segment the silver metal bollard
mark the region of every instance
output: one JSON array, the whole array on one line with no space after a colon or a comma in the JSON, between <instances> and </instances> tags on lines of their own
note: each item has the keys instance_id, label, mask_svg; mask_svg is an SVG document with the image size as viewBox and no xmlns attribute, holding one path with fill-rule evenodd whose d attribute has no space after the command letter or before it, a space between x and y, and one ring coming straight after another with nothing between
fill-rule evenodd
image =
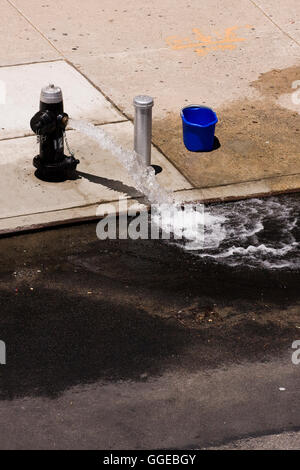
<instances>
[{"instance_id":1,"label":"silver metal bollard","mask_svg":"<svg viewBox=\"0 0 300 470\"><path fill-rule=\"evenodd\" d=\"M144 95L139 95L134 98L133 103L135 108L134 131L134 148L135 152L139 154L143 159L146 165L149 166L151 165L151 148L152 126L152 109L154 102L152 97Z\"/></svg>"}]
</instances>

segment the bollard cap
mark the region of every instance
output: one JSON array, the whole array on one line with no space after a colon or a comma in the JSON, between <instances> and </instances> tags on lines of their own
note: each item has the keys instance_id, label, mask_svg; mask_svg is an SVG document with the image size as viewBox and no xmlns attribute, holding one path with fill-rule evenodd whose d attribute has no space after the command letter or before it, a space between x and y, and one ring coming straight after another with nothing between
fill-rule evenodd
<instances>
[{"instance_id":1,"label":"bollard cap","mask_svg":"<svg viewBox=\"0 0 300 470\"><path fill-rule=\"evenodd\" d=\"M40 101L47 104L54 104L59 103L63 101L62 92L61 88L56 86L53 84L49 84L49 85L42 88L40 97Z\"/></svg>"},{"instance_id":2,"label":"bollard cap","mask_svg":"<svg viewBox=\"0 0 300 470\"><path fill-rule=\"evenodd\" d=\"M143 95L139 95L134 98L133 103L135 107L145 108L149 108L153 107L154 103L154 101L152 97L151 96Z\"/></svg>"}]
</instances>

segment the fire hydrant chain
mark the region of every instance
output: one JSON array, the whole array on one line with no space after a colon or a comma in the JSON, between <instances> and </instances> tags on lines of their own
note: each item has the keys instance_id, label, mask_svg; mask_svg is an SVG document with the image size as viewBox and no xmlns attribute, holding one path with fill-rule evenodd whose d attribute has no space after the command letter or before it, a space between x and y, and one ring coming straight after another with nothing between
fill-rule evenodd
<instances>
[{"instance_id":1,"label":"fire hydrant chain","mask_svg":"<svg viewBox=\"0 0 300 470\"><path fill-rule=\"evenodd\" d=\"M67 132L63 131L63 135L65 142L66 146L71 157L74 157L74 153L71 149L68 142L66 133Z\"/></svg>"}]
</instances>

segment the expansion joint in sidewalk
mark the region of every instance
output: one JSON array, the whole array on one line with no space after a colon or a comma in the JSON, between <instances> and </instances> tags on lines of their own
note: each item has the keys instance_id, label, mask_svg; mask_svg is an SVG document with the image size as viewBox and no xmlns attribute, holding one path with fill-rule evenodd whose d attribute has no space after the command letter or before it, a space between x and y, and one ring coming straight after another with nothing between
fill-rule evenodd
<instances>
[{"instance_id":1,"label":"expansion joint in sidewalk","mask_svg":"<svg viewBox=\"0 0 300 470\"><path fill-rule=\"evenodd\" d=\"M298 41L287 32L283 29L266 13L263 8L256 3L255 0L248 0L259 10L260 10L263 15L278 29L292 41L297 45L300 47L300 42Z\"/></svg>"}]
</instances>

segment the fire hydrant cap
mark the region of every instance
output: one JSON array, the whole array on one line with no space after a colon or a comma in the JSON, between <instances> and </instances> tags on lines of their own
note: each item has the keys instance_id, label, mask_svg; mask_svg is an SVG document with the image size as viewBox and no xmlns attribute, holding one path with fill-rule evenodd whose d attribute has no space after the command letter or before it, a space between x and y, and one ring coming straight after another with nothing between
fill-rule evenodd
<instances>
[{"instance_id":1,"label":"fire hydrant cap","mask_svg":"<svg viewBox=\"0 0 300 470\"><path fill-rule=\"evenodd\" d=\"M63 98L62 95L62 91L60 87L56 86L53 84L49 84L49 85L42 88L41 92L40 101L47 104L53 104L62 102Z\"/></svg>"}]
</instances>

